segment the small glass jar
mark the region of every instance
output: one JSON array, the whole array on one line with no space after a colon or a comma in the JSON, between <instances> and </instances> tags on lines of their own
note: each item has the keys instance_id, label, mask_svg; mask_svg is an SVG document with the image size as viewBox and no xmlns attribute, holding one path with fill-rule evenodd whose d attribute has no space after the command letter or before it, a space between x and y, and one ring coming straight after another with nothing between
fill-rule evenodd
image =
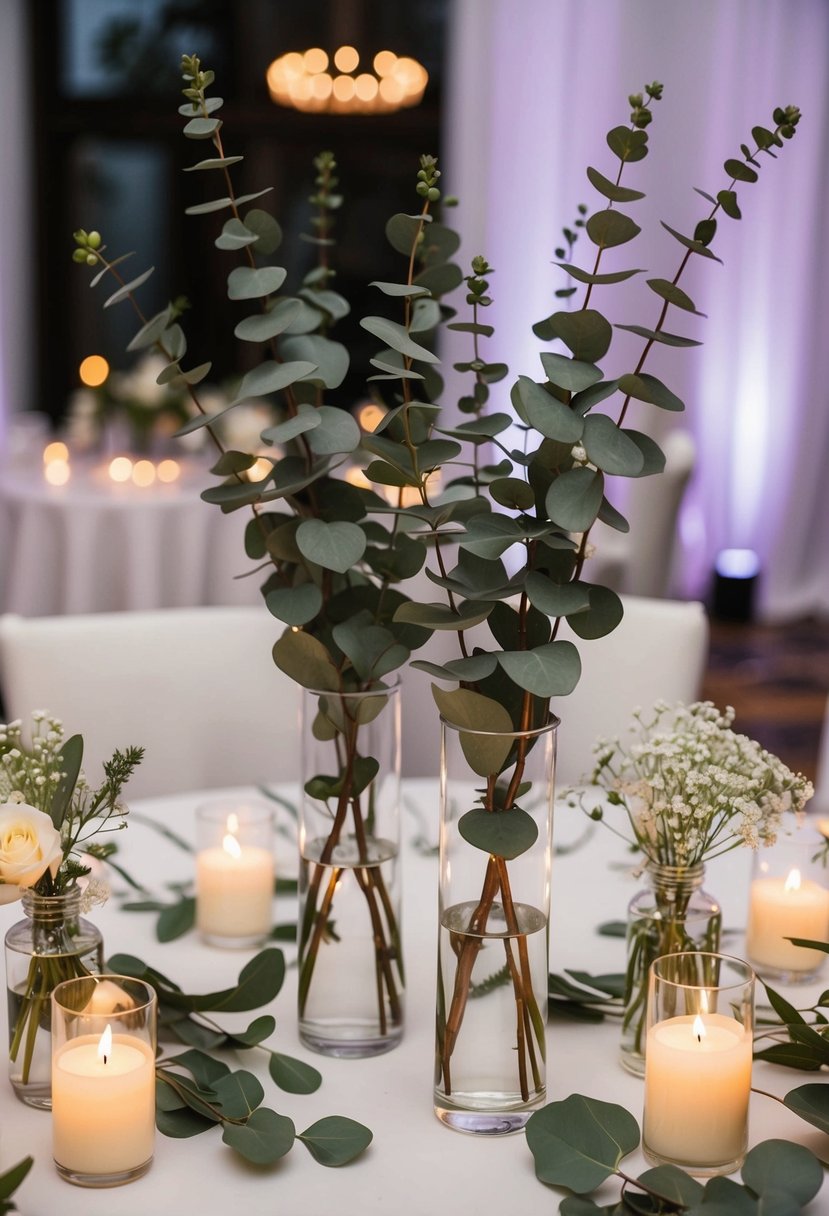
<instances>
[{"instance_id":1,"label":"small glass jar","mask_svg":"<svg viewBox=\"0 0 829 1216\"><path fill-rule=\"evenodd\" d=\"M645 1158L655 1166L670 1164L702 1178L732 1173L742 1166L747 1146L753 1039L754 972L744 961L712 952L677 953L653 961L647 1000L647 1041L642 1145Z\"/></svg>"},{"instance_id":2,"label":"small glass jar","mask_svg":"<svg viewBox=\"0 0 829 1216\"><path fill-rule=\"evenodd\" d=\"M80 917L81 889L72 887L59 895L41 895L27 888L22 895L22 907L27 918L14 924L6 933L5 944L9 1039L9 1079L17 1097L27 1105L48 1110L51 1106L51 1031L50 994L57 984L65 980L100 972L103 968L103 939L98 927Z\"/></svg>"},{"instance_id":3,"label":"small glass jar","mask_svg":"<svg viewBox=\"0 0 829 1216\"><path fill-rule=\"evenodd\" d=\"M702 889L705 871L702 863L683 867L651 863L646 866L645 875L649 885L634 896L628 908L627 960L620 1061L626 1070L638 1076L644 1076L646 1002L649 971L654 960L661 956L696 950L715 952L719 949L721 929L721 909L716 900Z\"/></svg>"},{"instance_id":4,"label":"small glass jar","mask_svg":"<svg viewBox=\"0 0 829 1216\"><path fill-rule=\"evenodd\" d=\"M750 891L746 938L746 956L761 977L789 984L807 983L817 978L826 961L826 952L797 945L790 938L826 943L829 938L829 876L823 862L824 837L807 824L798 824L793 817L780 832L774 845L759 849L755 854Z\"/></svg>"}]
</instances>

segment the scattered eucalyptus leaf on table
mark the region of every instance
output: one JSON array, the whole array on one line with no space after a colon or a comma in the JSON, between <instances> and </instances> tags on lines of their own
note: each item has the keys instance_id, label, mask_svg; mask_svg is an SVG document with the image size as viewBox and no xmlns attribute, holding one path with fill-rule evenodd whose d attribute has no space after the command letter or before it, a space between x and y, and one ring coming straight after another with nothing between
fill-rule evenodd
<instances>
[{"instance_id":1,"label":"scattered eucalyptus leaf on table","mask_svg":"<svg viewBox=\"0 0 829 1216\"><path fill-rule=\"evenodd\" d=\"M17 1211L15 1203L10 1199L29 1172L34 1160L30 1155L0 1175L0 1214Z\"/></svg>"}]
</instances>

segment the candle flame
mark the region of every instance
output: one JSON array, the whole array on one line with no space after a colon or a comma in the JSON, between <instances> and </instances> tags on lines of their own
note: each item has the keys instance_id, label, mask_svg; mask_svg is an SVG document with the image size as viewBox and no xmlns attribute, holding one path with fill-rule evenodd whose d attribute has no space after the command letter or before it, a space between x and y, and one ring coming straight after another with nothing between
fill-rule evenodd
<instances>
[{"instance_id":1,"label":"candle flame","mask_svg":"<svg viewBox=\"0 0 829 1216\"><path fill-rule=\"evenodd\" d=\"M784 885L784 891L789 892L799 890L801 886L801 877L800 872L797 868L793 868L786 879Z\"/></svg>"},{"instance_id":2,"label":"candle flame","mask_svg":"<svg viewBox=\"0 0 829 1216\"><path fill-rule=\"evenodd\" d=\"M105 1066L112 1051L112 1031L109 1022L100 1038L98 1046L98 1056L103 1062Z\"/></svg>"},{"instance_id":3,"label":"candle flame","mask_svg":"<svg viewBox=\"0 0 829 1216\"><path fill-rule=\"evenodd\" d=\"M705 990L700 991L700 1013L707 1013L710 1011L709 1000L709 993Z\"/></svg>"},{"instance_id":4,"label":"candle flame","mask_svg":"<svg viewBox=\"0 0 829 1216\"><path fill-rule=\"evenodd\" d=\"M241 848L235 836L229 833L223 837L223 848L224 852L234 859L238 859L241 855Z\"/></svg>"},{"instance_id":5,"label":"candle flame","mask_svg":"<svg viewBox=\"0 0 829 1216\"><path fill-rule=\"evenodd\" d=\"M700 1043L706 1035L705 1025L699 1013L695 1018L693 1025L693 1032Z\"/></svg>"},{"instance_id":6,"label":"candle flame","mask_svg":"<svg viewBox=\"0 0 829 1216\"><path fill-rule=\"evenodd\" d=\"M239 830L239 822L238 815L234 812L229 812L226 823L226 831L230 834L236 836Z\"/></svg>"}]
</instances>

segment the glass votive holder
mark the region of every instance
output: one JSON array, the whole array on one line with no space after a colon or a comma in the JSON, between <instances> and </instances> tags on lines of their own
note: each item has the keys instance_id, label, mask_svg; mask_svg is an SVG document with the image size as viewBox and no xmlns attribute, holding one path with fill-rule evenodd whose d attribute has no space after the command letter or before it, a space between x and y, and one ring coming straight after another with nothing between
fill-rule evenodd
<instances>
[{"instance_id":1,"label":"glass votive holder","mask_svg":"<svg viewBox=\"0 0 829 1216\"><path fill-rule=\"evenodd\" d=\"M821 833L809 825L795 823L793 815L780 832L774 845L759 849L755 855L750 888L746 938L746 956L760 976L790 984L805 983L815 979L826 961L826 954L819 950L794 945L790 938L829 942L829 879L822 858L825 841Z\"/></svg>"},{"instance_id":2,"label":"glass votive holder","mask_svg":"<svg viewBox=\"0 0 829 1216\"><path fill-rule=\"evenodd\" d=\"M750 966L738 958L705 952L688 952L662 956L653 962L649 977L644 1088L643 1149L646 1159L655 1165L672 1164L693 1175L704 1177L731 1173L740 1167L746 1153L752 1065L754 974Z\"/></svg>"},{"instance_id":3,"label":"glass votive holder","mask_svg":"<svg viewBox=\"0 0 829 1216\"><path fill-rule=\"evenodd\" d=\"M52 1108L53 1156L59 1175L69 1182L86 1187L107 1187L125 1184L147 1173L153 1158L155 1135L156 994L153 988L142 981L119 975L90 975L60 982L52 992Z\"/></svg>"},{"instance_id":4,"label":"glass votive holder","mask_svg":"<svg viewBox=\"0 0 829 1216\"><path fill-rule=\"evenodd\" d=\"M271 807L263 801L225 798L212 800L197 807L196 898L196 924L202 939L210 945L234 948L250 948L263 944L272 929L275 876L274 847L274 815Z\"/></svg>"}]
</instances>

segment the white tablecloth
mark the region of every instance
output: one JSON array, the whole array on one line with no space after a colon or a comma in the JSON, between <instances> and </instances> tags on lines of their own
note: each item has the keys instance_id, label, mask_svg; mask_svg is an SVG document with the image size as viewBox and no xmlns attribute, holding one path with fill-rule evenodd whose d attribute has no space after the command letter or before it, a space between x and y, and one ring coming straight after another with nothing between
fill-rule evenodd
<instances>
[{"instance_id":1,"label":"white tablecloth","mask_svg":"<svg viewBox=\"0 0 829 1216\"><path fill-rule=\"evenodd\" d=\"M252 565L244 555L243 536L249 513L241 511L226 515L199 499L200 491L216 480L208 475L206 461L181 460L182 476L177 482L146 487L111 482L104 465L74 460L70 482L63 486L51 486L43 479L40 468L8 468L0 472L0 610L29 616L257 602L260 578L234 579Z\"/></svg>"},{"instance_id":2,"label":"white tablecloth","mask_svg":"<svg viewBox=\"0 0 829 1216\"><path fill-rule=\"evenodd\" d=\"M147 1176L116 1191L79 1190L59 1180L51 1160L49 1115L21 1105L0 1077L0 1170L31 1152L37 1161L16 1199L22 1216L106 1216L169 1216L181 1210L211 1216L232 1212L292 1216L423 1216L450 1211L459 1216L493 1212L525 1215L557 1212L561 1195L537 1182L523 1133L494 1140L453 1133L436 1120L432 1108L437 864L411 847L416 837L437 831L437 794L434 781L405 782L404 938L408 983L406 1032L401 1046L386 1055L362 1061L327 1059L306 1051L298 1042L295 1014L296 972L291 968L273 1008L278 1027L271 1045L316 1064L325 1080L313 1096L283 1094L268 1078L261 1052L242 1053L238 1064L259 1074L266 1092L265 1104L293 1119L299 1132L324 1115L343 1114L367 1124L375 1134L368 1152L348 1166L333 1171L317 1164L299 1142L276 1166L261 1170L245 1164L222 1143L219 1129L184 1141L157 1136L155 1161ZM595 934L598 923L621 918L637 884L628 874L617 838L597 824L584 845L554 859L551 938L553 970L571 966L598 972L624 969L624 942ZM574 1092L625 1105L641 1120L642 1082L623 1071L617 1061L618 1022L589 1025L552 1021L548 1028L548 1100L559 1100ZM249 953L209 949L192 934L165 946L154 941L154 915L122 912L116 899L91 914L103 929L108 954L134 952L190 991L208 991L234 982ZM188 878L193 859L135 818L119 840L123 866L162 894L166 882ZM773 1137L793 1139L825 1153L828 1139L767 1097L752 1095L750 1143ZM726 927L744 923L750 857L735 854L711 866L706 887L722 899ZM192 838L194 809L204 793L136 803L134 807ZM759 1064L754 1085L779 1095L815 1077ZM576 811L558 810L557 834L561 845L577 839L585 824ZM276 862L286 876L296 874L295 851L287 833L279 836ZM0 907L0 930L20 917L19 904ZM647 1167L639 1151L622 1166L633 1175ZM811 1208L816 1214L829 1210L829 1182ZM296 919L291 901L279 901L278 920ZM728 937L725 949L740 954L743 941ZM618 1194L613 1183L600 1192L607 1203ZM243 1025L257 1015L237 1015ZM0 1032L6 1043L5 1009Z\"/></svg>"}]
</instances>

